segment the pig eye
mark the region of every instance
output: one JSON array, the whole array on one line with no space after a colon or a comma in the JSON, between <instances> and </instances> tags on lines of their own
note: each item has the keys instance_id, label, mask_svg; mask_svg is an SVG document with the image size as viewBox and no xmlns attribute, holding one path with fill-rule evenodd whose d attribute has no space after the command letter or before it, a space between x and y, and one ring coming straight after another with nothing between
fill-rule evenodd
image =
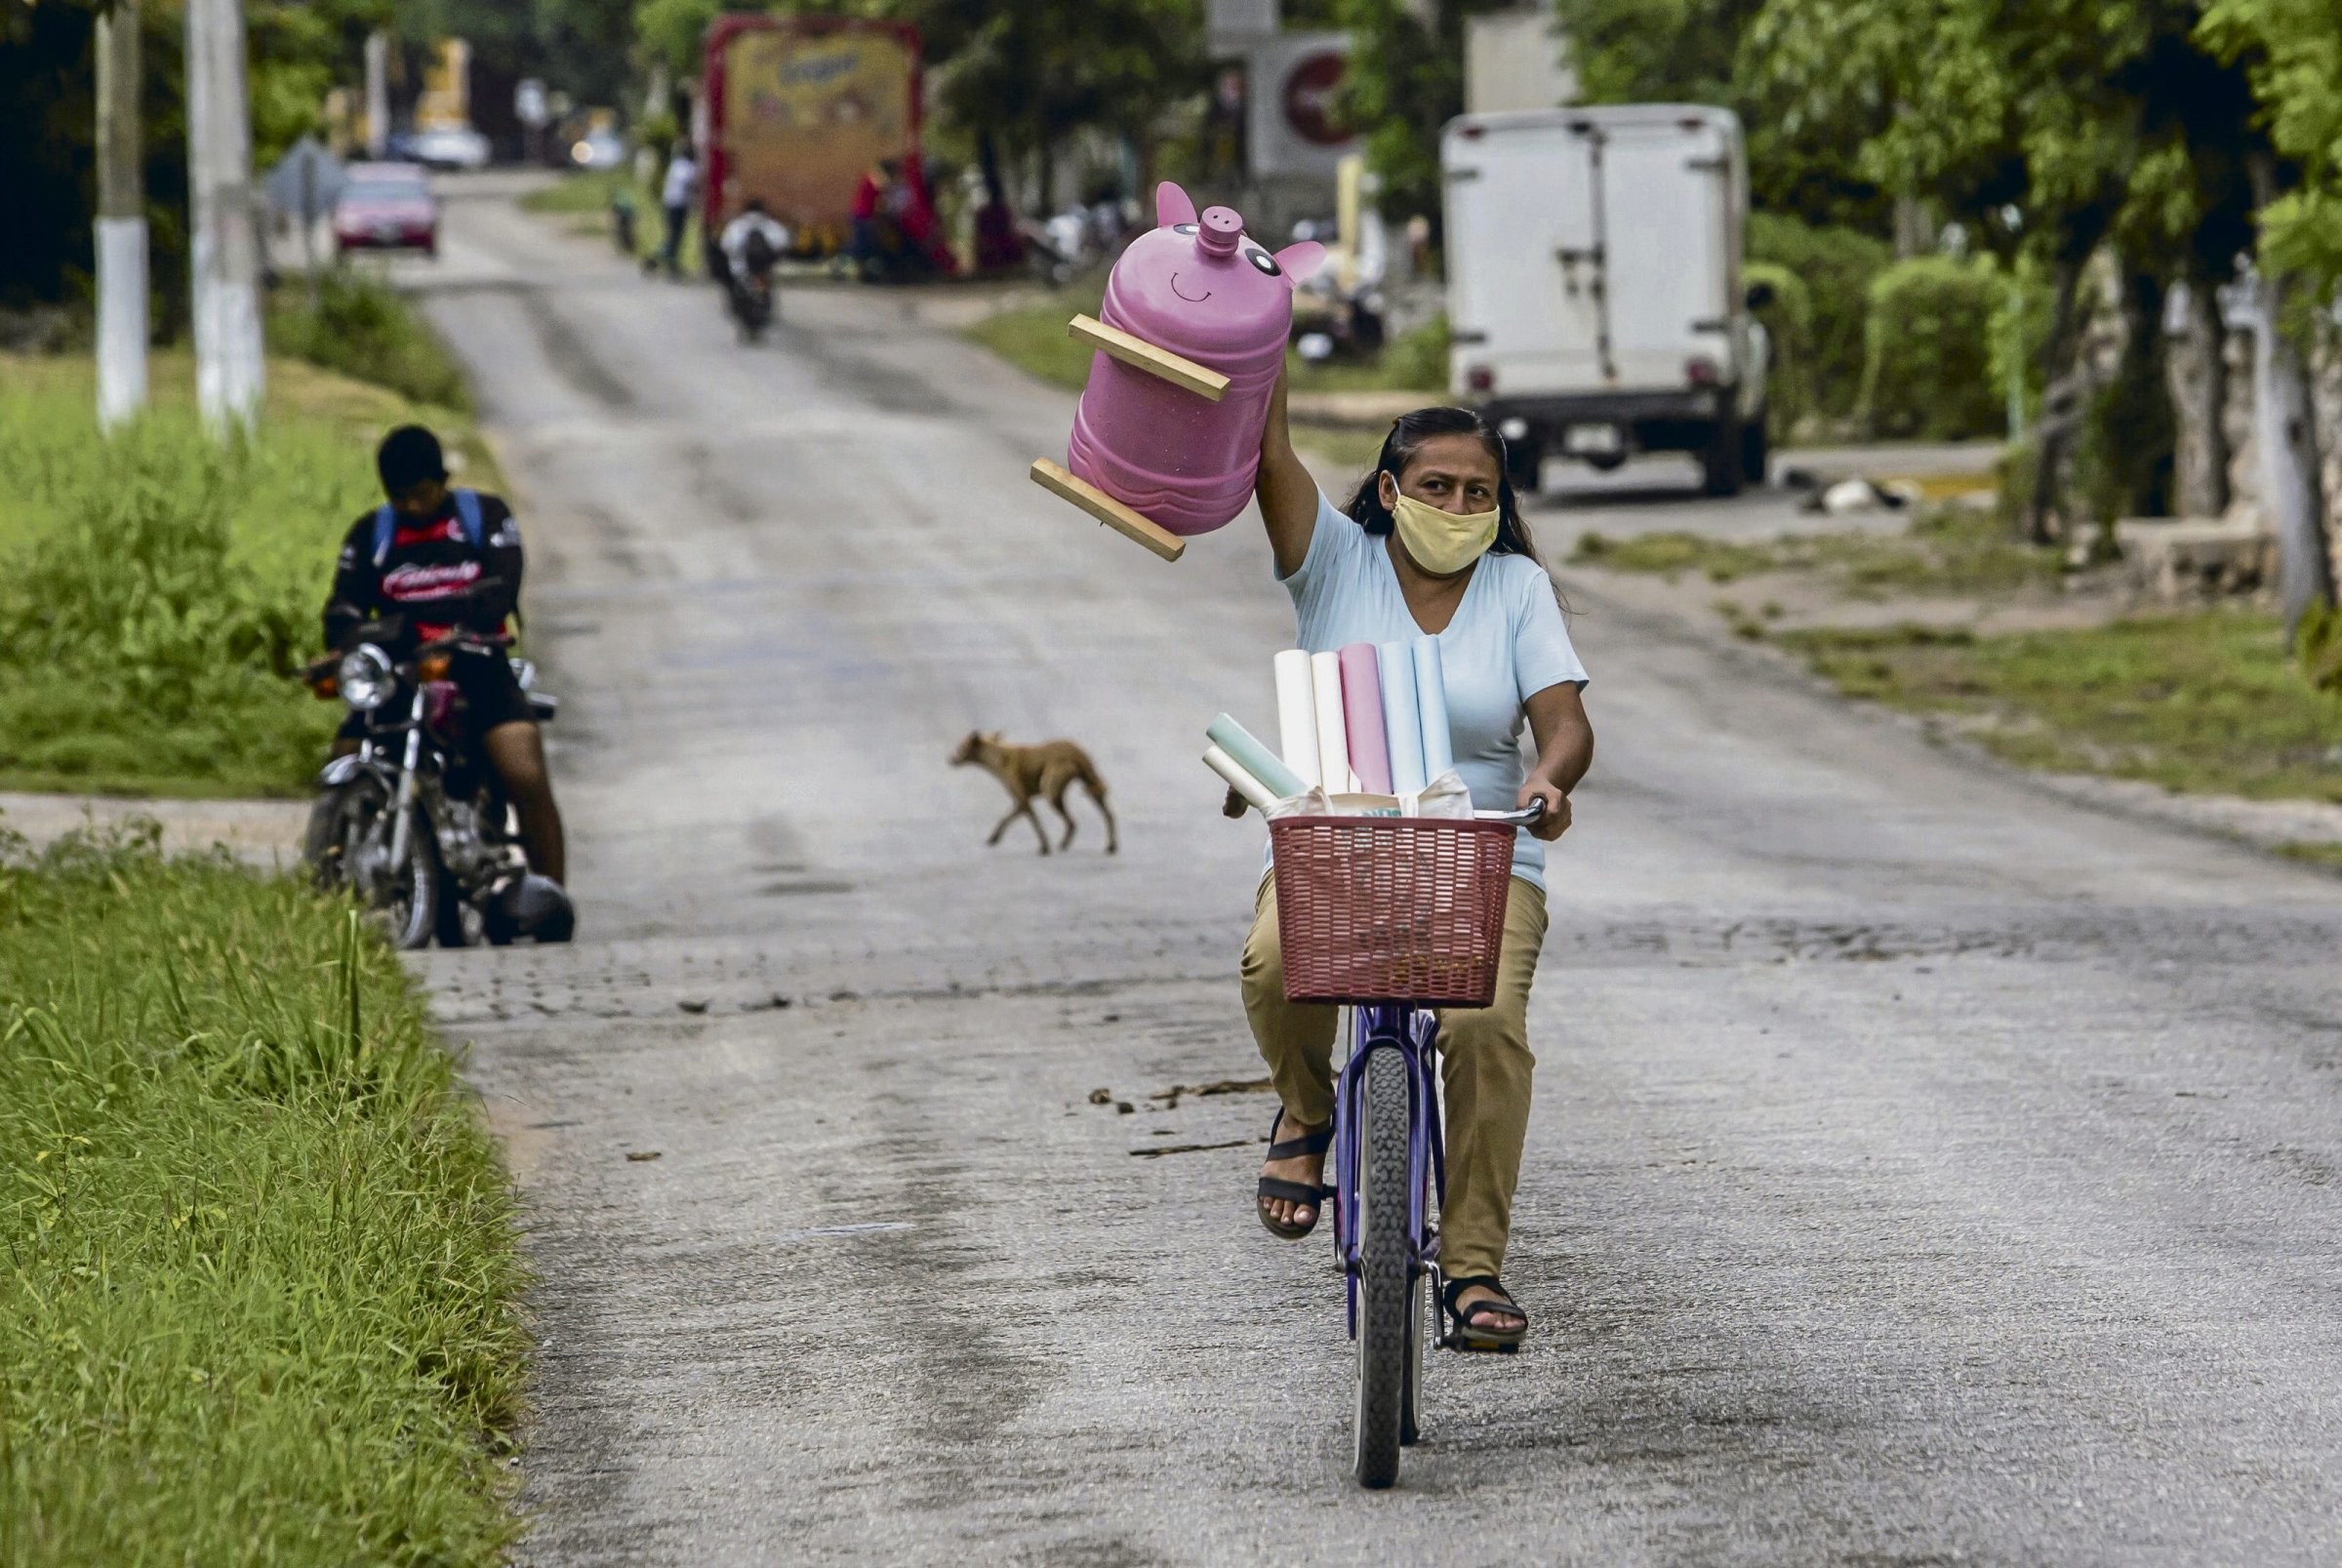
<instances>
[{"instance_id":1,"label":"pig eye","mask_svg":"<svg viewBox=\"0 0 2342 1568\"><path fill-rule=\"evenodd\" d=\"M1280 274L1280 267L1273 258L1267 252L1257 249L1248 249L1245 254L1252 264L1266 275L1276 276Z\"/></svg>"},{"instance_id":2,"label":"pig eye","mask_svg":"<svg viewBox=\"0 0 2342 1568\"><path fill-rule=\"evenodd\" d=\"M1178 233L1191 235L1198 232L1198 225L1194 223L1182 223L1174 225L1174 231Z\"/></svg>"}]
</instances>

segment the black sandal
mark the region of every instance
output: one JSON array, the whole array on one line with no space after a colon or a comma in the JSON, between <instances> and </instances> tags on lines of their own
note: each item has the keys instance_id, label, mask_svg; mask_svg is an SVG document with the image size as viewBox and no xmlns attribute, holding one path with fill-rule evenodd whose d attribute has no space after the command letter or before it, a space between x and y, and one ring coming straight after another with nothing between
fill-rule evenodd
<instances>
[{"instance_id":1,"label":"black sandal","mask_svg":"<svg viewBox=\"0 0 2342 1568\"><path fill-rule=\"evenodd\" d=\"M1269 1232L1284 1240L1299 1240L1311 1234L1323 1212L1323 1199L1333 1194L1334 1188L1266 1176L1259 1179L1255 1213ZM1324 1153L1330 1146L1334 1135L1331 1124L1293 1140L1280 1143L1272 1142L1285 1113L1280 1108L1272 1122L1272 1143L1265 1157L1272 1161ZM1312 1206L1310 1223L1298 1226L1273 1220L1259 1200L1273 1199Z\"/></svg>"},{"instance_id":2,"label":"black sandal","mask_svg":"<svg viewBox=\"0 0 2342 1568\"><path fill-rule=\"evenodd\" d=\"M1528 1316L1495 1276L1465 1276L1446 1279L1441 1292L1442 1307L1452 1324L1447 1343L1461 1350L1511 1351L1516 1349L1527 1334ZM1496 1313L1521 1318L1520 1328L1497 1329L1480 1324L1480 1315ZM1484 1287L1496 1293L1492 1298L1481 1299L1460 1312L1456 1305L1463 1291L1474 1287Z\"/></svg>"}]
</instances>

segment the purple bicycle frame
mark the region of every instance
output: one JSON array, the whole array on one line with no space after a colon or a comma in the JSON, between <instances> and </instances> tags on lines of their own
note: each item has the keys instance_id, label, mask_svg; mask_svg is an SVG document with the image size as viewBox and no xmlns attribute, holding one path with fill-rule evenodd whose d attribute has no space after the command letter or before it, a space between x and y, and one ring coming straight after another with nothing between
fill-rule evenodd
<instances>
[{"instance_id":1,"label":"purple bicycle frame","mask_svg":"<svg viewBox=\"0 0 2342 1568\"><path fill-rule=\"evenodd\" d=\"M1437 1022L1433 1011L1408 1003L1366 1003L1352 1007L1352 1049L1336 1085L1334 1238L1347 1288L1347 1318L1350 1337L1354 1340L1357 1332L1359 1260L1358 1214L1366 1065L1373 1051L1395 1050L1407 1065L1409 1095L1408 1161L1410 1201L1407 1232L1410 1272L1428 1268L1437 1273L1438 1237L1432 1231L1429 1199L1434 1194L1444 1201L1444 1151L1436 1090Z\"/></svg>"}]
</instances>

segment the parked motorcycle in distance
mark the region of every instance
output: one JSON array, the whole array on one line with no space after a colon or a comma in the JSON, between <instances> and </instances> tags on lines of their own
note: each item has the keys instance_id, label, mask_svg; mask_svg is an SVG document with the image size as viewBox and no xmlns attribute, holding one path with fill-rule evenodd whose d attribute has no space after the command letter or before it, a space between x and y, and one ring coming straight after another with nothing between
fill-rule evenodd
<instances>
[{"instance_id":1,"label":"parked motorcycle in distance","mask_svg":"<svg viewBox=\"0 0 2342 1568\"><path fill-rule=\"evenodd\" d=\"M396 946L505 945L524 936L546 942L567 941L575 925L574 909L555 882L530 874L500 780L465 724L465 709L449 675L455 657L505 657L504 642L464 632L398 654L404 629L396 621L362 624L348 652L308 665L303 677L320 698L339 698L363 723L360 750L335 758L320 772L303 852L320 887L349 893L384 923ZM558 701L534 690L534 666L523 659L512 663L537 723L550 722Z\"/></svg>"}]
</instances>

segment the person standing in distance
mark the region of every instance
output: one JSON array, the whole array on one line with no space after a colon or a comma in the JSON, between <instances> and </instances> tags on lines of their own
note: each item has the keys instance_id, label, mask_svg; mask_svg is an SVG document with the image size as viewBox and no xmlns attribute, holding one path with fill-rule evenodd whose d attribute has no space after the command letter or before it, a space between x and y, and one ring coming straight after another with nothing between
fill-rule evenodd
<instances>
[{"instance_id":1,"label":"person standing in distance","mask_svg":"<svg viewBox=\"0 0 2342 1568\"><path fill-rule=\"evenodd\" d=\"M378 471L392 514L386 532L374 509L359 515L343 543L322 623L327 647L343 652L362 623L395 617L403 619L407 638L420 645L461 630L502 639L516 609L524 562L517 522L501 497L449 489L441 445L428 428L407 424L389 431L378 448ZM548 779L542 735L506 656L461 651L451 657L449 675L465 703L471 724L517 815L530 869L559 884L566 879L564 828ZM334 744L336 756L357 751L363 727L354 713Z\"/></svg>"},{"instance_id":2,"label":"person standing in distance","mask_svg":"<svg viewBox=\"0 0 2342 1568\"><path fill-rule=\"evenodd\" d=\"M688 143L677 141L664 176L661 198L665 226L662 250L658 261L671 277L680 275L680 253L692 198L699 181L699 171Z\"/></svg>"}]
</instances>

